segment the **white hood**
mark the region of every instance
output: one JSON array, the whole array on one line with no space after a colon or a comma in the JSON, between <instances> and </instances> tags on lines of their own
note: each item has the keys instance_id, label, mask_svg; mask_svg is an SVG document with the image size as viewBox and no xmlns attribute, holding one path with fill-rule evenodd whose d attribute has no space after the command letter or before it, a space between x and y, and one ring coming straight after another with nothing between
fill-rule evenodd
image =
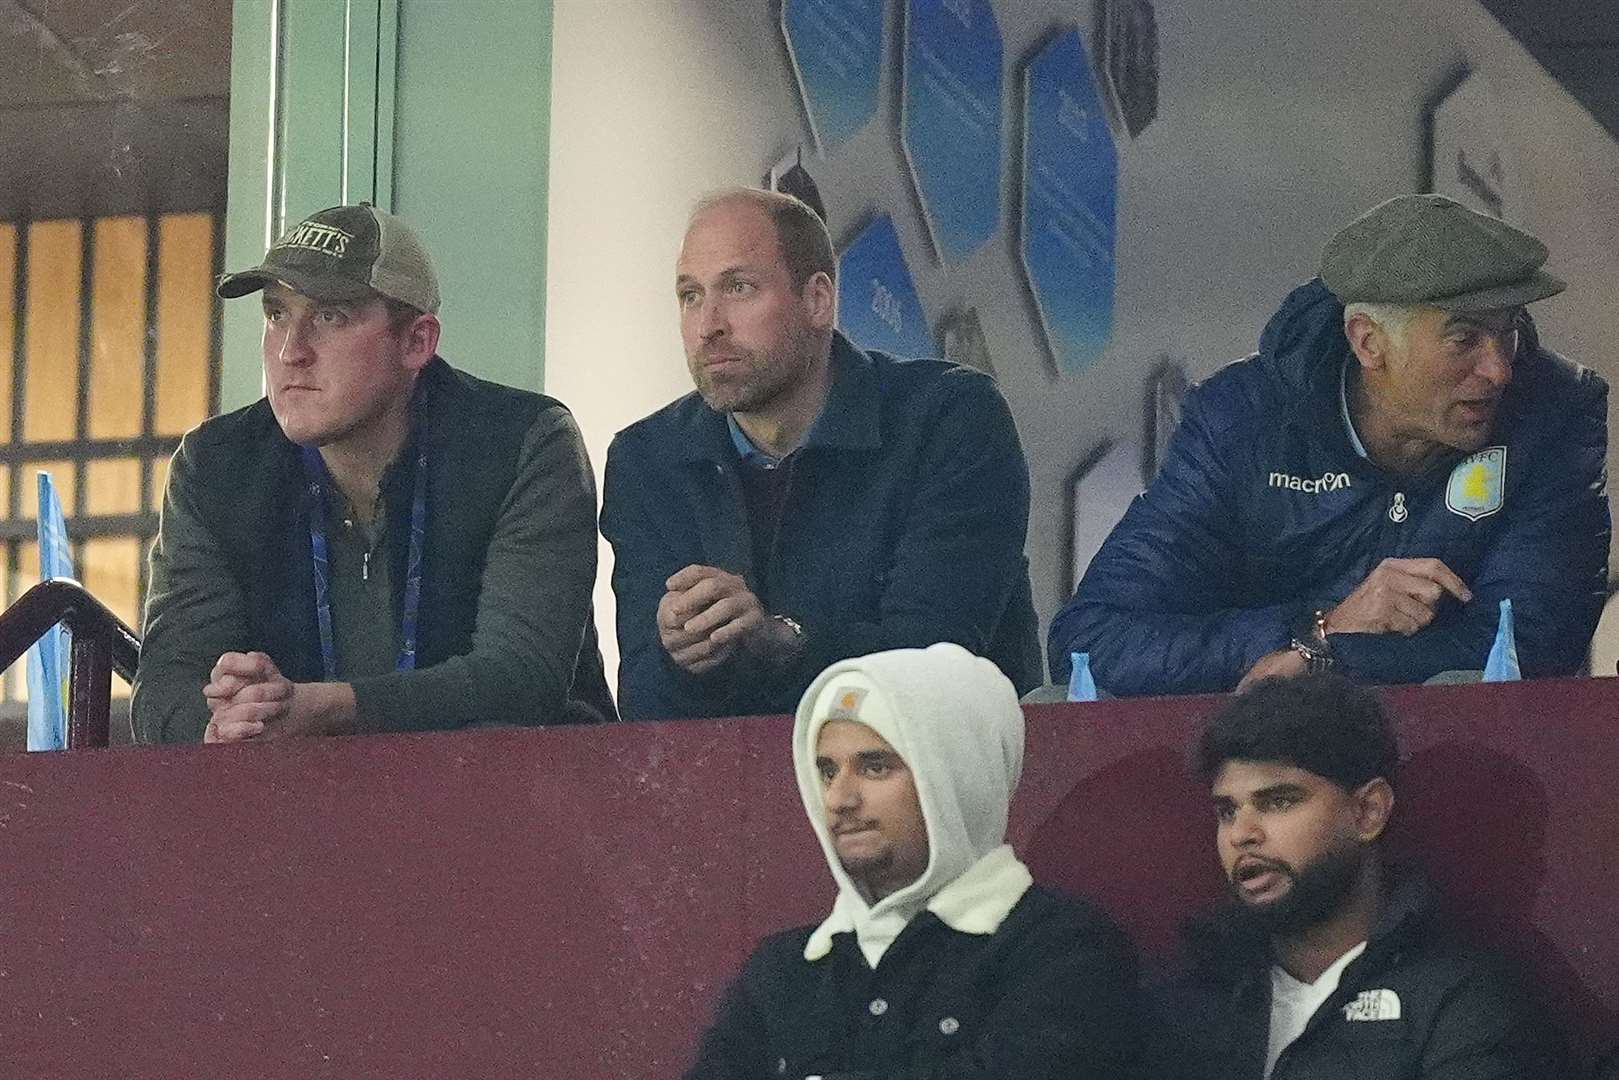
<instances>
[{"instance_id":1,"label":"white hood","mask_svg":"<svg viewBox=\"0 0 1619 1080\"><path fill-rule=\"evenodd\" d=\"M911 918L928 908L958 932L992 934L1033 880L1004 841L1010 800L1020 778L1024 748L1024 721L1013 686L994 664L948 642L923 649L894 650L835 663L810 684L798 707L793 740L795 766L802 801L840 891L831 913L811 937L804 954L811 961L826 955L837 932L854 931L872 967ZM868 725L894 747L913 775L930 845L927 868L915 882L870 905L841 865L828 830L815 754L819 731L841 701L856 700L856 712L837 715ZM850 700L847 690L865 691Z\"/></svg>"}]
</instances>

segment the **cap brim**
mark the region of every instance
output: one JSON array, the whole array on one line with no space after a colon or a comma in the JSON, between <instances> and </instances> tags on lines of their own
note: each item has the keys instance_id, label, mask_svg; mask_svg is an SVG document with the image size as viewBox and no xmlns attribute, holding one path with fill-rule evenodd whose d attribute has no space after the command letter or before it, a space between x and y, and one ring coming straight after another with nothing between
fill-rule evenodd
<instances>
[{"instance_id":1,"label":"cap brim","mask_svg":"<svg viewBox=\"0 0 1619 1080\"><path fill-rule=\"evenodd\" d=\"M314 274L287 267L277 267L272 270L261 266L234 273L223 275L216 285L216 295L226 299L238 298L260 290L270 284L280 284L312 299L342 302L348 302L367 299L378 294L370 287L347 278Z\"/></svg>"},{"instance_id":2,"label":"cap brim","mask_svg":"<svg viewBox=\"0 0 1619 1080\"><path fill-rule=\"evenodd\" d=\"M1559 294L1567 287L1565 281L1545 271L1536 269L1529 277L1515 283L1438 299L1419 301L1424 305L1450 311L1474 311L1517 307Z\"/></svg>"}]
</instances>

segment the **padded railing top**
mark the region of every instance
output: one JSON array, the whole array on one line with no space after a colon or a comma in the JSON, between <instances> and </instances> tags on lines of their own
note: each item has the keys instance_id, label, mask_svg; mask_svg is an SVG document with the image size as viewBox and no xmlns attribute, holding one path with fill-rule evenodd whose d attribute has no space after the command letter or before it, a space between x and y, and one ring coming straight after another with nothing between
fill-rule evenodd
<instances>
[{"instance_id":1,"label":"padded railing top","mask_svg":"<svg viewBox=\"0 0 1619 1080\"><path fill-rule=\"evenodd\" d=\"M56 623L65 622L72 633L104 637L110 644L112 668L125 680L133 680L140 650L140 641L136 633L78 582L67 578L53 578L33 586L0 615L0 670L7 668Z\"/></svg>"}]
</instances>

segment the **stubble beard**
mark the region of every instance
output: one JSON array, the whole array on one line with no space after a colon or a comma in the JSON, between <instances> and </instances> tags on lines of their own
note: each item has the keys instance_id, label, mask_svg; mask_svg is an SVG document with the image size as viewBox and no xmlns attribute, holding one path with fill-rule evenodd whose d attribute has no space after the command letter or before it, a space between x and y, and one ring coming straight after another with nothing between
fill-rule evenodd
<instances>
[{"instance_id":1,"label":"stubble beard","mask_svg":"<svg viewBox=\"0 0 1619 1080\"><path fill-rule=\"evenodd\" d=\"M698 394L710 408L722 413L751 412L766 404L780 391L784 376L775 360L767 354L750 351L742 355L743 371L718 377L704 367L700 355L691 362L692 375Z\"/></svg>"},{"instance_id":2,"label":"stubble beard","mask_svg":"<svg viewBox=\"0 0 1619 1080\"><path fill-rule=\"evenodd\" d=\"M1500 407L1498 402L1487 419L1479 425L1465 421L1449 422L1446 442L1450 448L1467 454L1475 453L1489 443L1491 435L1495 429Z\"/></svg>"},{"instance_id":3,"label":"stubble beard","mask_svg":"<svg viewBox=\"0 0 1619 1080\"><path fill-rule=\"evenodd\" d=\"M793 387L811 369L814 335L807 327L791 327L778 349L770 351L730 349L742 360L743 372L717 378L704 367L702 350L687 359L698 394L710 408L723 413L749 413L759 411Z\"/></svg>"},{"instance_id":4,"label":"stubble beard","mask_svg":"<svg viewBox=\"0 0 1619 1080\"><path fill-rule=\"evenodd\" d=\"M860 879L887 872L894 864L894 852L889 848L885 848L865 855L849 856L839 855L839 859L845 870L852 878Z\"/></svg>"}]
</instances>

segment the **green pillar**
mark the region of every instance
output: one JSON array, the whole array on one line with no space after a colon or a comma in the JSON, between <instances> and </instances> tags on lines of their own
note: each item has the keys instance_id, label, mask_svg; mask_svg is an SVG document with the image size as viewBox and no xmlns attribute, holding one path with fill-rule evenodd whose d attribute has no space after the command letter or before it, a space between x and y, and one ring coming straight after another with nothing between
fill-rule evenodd
<instances>
[{"instance_id":1,"label":"green pillar","mask_svg":"<svg viewBox=\"0 0 1619 1080\"><path fill-rule=\"evenodd\" d=\"M435 259L445 300L443 350L456 364L486 377L537 390L543 383L545 235L550 87L551 1L543 0L234 0L230 152L225 248L226 269L254 264L285 226L324 206L364 200L399 212L417 225ZM228 409L253 401L262 394L258 306L245 300L224 303L222 407Z\"/></svg>"},{"instance_id":2,"label":"green pillar","mask_svg":"<svg viewBox=\"0 0 1619 1080\"><path fill-rule=\"evenodd\" d=\"M464 0L455 4L431 0L400 0L398 89L395 119L394 209L418 226L438 268L444 300L441 353L455 365L499 382L536 390L543 387L552 15L550 0Z\"/></svg>"}]
</instances>

